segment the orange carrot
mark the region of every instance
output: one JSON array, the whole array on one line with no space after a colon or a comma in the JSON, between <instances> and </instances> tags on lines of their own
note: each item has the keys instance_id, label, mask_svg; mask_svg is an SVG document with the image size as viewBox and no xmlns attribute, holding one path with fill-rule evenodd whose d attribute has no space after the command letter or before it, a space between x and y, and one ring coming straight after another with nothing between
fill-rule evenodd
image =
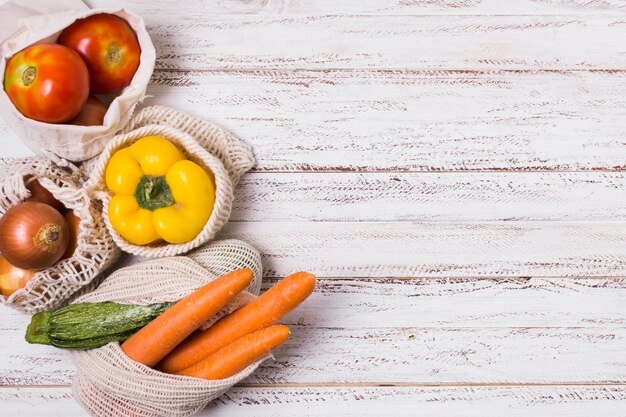
<instances>
[{"instance_id":1,"label":"orange carrot","mask_svg":"<svg viewBox=\"0 0 626 417\"><path fill-rule=\"evenodd\" d=\"M189 335L232 300L249 285L253 277L253 272L249 269L241 269L230 273L200 288L178 302L123 343L121 348L131 359L151 367L155 365Z\"/></svg>"},{"instance_id":2,"label":"orange carrot","mask_svg":"<svg viewBox=\"0 0 626 417\"><path fill-rule=\"evenodd\" d=\"M255 300L217 322L206 331L195 333L179 345L158 364L157 368L168 373L175 373L183 370L198 362L245 335L267 327L277 322L307 298L314 289L316 281L314 275L304 272L298 272L280 281Z\"/></svg>"},{"instance_id":3,"label":"orange carrot","mask_svg":"<svg viewBox=\"0 0 626 417\"><path fill-rule=\"evenodd\" d=\"M246 335L238 339L192 366L177 373L179 375L183 375L190 376L212 380L228 378L254 362L262 358L287 340L290 334L289 327L282 325L274 325Z\"/></svg>"}]
</instances>

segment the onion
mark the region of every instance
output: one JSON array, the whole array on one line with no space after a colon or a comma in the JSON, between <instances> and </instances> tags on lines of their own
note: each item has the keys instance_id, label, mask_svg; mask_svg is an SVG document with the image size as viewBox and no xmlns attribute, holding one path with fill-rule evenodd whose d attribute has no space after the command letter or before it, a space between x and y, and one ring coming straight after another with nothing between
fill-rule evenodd
<instances>
[{"instance_id":1,"label":"onion","mask_svg":"<svg viewBox=\"0 0 626 417\"><path fill-rule=\"evenodd\" d=\"M89 96L85 104L79 114L71 121L69 123L74 125L87 126L103 125L105 116L107 109L98 99L93 96Z\"/></svg>"},{"instance_id":2,"label":"onion","mask_svg":"<svg viewBox=\"0 0 626 417\"><path fill-rule=\"evenodd\" d=\"M0 220L0 253L13 265L21 268L38 270L46 268L57 262L62 256L68 245L68 226L62 215L55 209L44 203L31 201L22 203L10 208Z\"/></svg>"},{"instance_id":3,"label":"onion","mask_svg":"<svg viewBox=\"0 0 626 417\"><path fill-rule=\"evenodd\" d=\"M68 226L69 234L69 238L67 247L61 259L70 258L74 253L77 247L78 243L78 238L80 222L80 218L70 209L64 216Z\"/></svg>"},{"instance_id":4,"label":"onion","mask_svg":"<svg viewBox=\"0 0 626 417\"><path fill-rule=\"evenodd\" d=\"M65 206L58 200L45 188L36 180L32 179L32 176L26 176L24 179L27 188L32 195L24 201L35 201L47 204L55 208L61 213L65 212Z\"/></svg>"},{"instance_id":5,"label":"onion","mask_svg":"<svg viewBox=\"0 0 626 417\"><path fill-rule=\"evenodd\" d=\"M4 257L0 256L0 292L3 296L7 297L17 290L24 287L29 280L35 275L36 271L32 270L24 269L15 266L9 263Z\"/></svg>"}]
</instances>

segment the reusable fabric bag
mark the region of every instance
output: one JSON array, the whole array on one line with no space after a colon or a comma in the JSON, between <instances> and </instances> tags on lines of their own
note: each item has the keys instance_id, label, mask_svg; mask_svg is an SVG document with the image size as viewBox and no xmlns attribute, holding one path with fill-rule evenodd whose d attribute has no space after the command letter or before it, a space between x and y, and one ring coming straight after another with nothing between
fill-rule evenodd
<instances>
[{"instance_id":1,"label":"reusable fabric bag","mask_svg":"<svg viewBox=\"0 0 626 417\"><path fill-rule=\"evenodd\" d=\"M234 189L245 172L252 168L255 162L251 146L240 140L224 129L201 118L191 116L181 111L161 106L151 106L143 109L135 114L121 134L113 138L101 155L86 162L78 168L66 162L65 167L45 158L29 158L12 161L10 165L0 168L0 219L8 208L21 202L31 195L25 184L25 176L31 175L39 180L53 195L76 213L81 219L78 247L73 257L58 262L51 267L38 272L25 288L18 290L7 298L0 296L0 302L30 313L52 308L64 304L75 293L89 289L99 281L98 275L118 257L120 250L146 257L165 257L185 253L210 241L230 218L234 196ZM106 213L110 196L104 181L104 172L110 155L121 146L126 146L138 138L152 134L159 134L176 143L187 156L215 174L216 183L216 198L211 216L200 234L191 241L181 244L169 244L164 242L140 246L129 243L114 230Z\"/></svg>"},{"instance_id":2,"label":"reusable fabric bag","mask_svg":"<svg viewBox=\"0 0 626 417\"><path fill-rule=\"evenodd\" d=\"M26 181L37 180L79 218L79 230L76 249L71 257L59 261L50 267L37 272L24 288L19 289L8 297L0 296L0 302L29 313L56 308L81 289L88 289L100 272L112 265L120 253L104 223L101 203L90 198L83 188L80 179L80 173L75 166L60 167L48 159L39 157L19 159L0 167L0 219L7 210L30 196L30 192L26 187Z\"/></svg>"},{"instance_id":3,"label":"reusable fabric bag","mask_svg":"<svg viewBox=\"0 0 626 417\"><path fill-rule=\"evenodd\" d=\"M112 13L125 19L136 33L141 49L140 64L130 85L123 90L109 105L102 126L84 126L42 123L25 117L16 109L3 88L0 92L0 114L23 142L31 149L54 160L61 158L72 161L84 161L100 153L108 141L127 124L136 105L144 99L147 86L153 72L156 54L153 44L147 32L142 18L125 9L89 9L83 2L67 0L55 1L53 6L45 2L35 2L20 0L13 0L0 7L0 22L11 28L16 20L19 24L4 40L0 41L0 76L3 80L7 60L16 53L33 44L44 42L55 42L62 30L78 19L101 13ZM20 19L19 17L45 10L53 10L52 14L38 14Z\"/></svg>"},{"instance_id":4,"label":"reusable fabric bag","mask_svg":"<svg viewBox=\"0 0 626 417\"><path fill-rule=\"evenodd\" d=\"M190 416L203 409L208 403L222 394L235 384L253 373L268 356L252 364L232 377L220 380L211 380L167 374L150 368L131 359L121 350L119 343L115 342L100 348L88 350L72 350L71 354L78 370L73 383L74 398L94 417L181 417ZM242 293L221 312L202 328L207 328L218 319L251 301L259 293L262 276L262 268L260 254L247 243L235 240L226 240L212 243L184 256L171 257L151 260L115 271L94 291L79 298L74 302L95 302L112 301L124 304L146 305L156 303L177 301L209 282L236 269L251 268L255 277L246 292Z\"/></svg>"},{"instance_id":5,"label":"reusable fabric bag","mask_svg":"<svg viewBox=\"0 0 626 417\"><path fill-rule=\"evenodd\" d=\"M229 132L206 120L191 116L181 111L162 106L151 106L143 109L136 114L122 132L111 140L100 155L85 165L85 170L91 176L85 186L88 192L104 203L104 213L107 213L111 194L106 188L105 173L108 162L115 151L128 146L144 136L156 135L164 137L173 143L191 160L214 174L216 189L214 206L211 215L201 232L191 241L178 244L162 242L146 245L135 245L124 239L112 226L107 215L104 219L106 225L115 242L123 251L144 257L159 257L172 256L185 253L211 240L229 219L234 197L234 189L244 173L254 166L255 160L251 146L238 139Z\"/></svg>"}]
</instances>

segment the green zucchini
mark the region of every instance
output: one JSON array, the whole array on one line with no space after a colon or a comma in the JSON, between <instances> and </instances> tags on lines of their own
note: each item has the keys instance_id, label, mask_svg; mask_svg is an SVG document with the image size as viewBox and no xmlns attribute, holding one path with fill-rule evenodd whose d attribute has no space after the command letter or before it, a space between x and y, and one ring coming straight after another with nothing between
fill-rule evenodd
<instances>
[{"instance_id":1,"label":"green zucchini","mask_svg":"<svg viewBox=\"0 0 626 417\"><path fill-rule=\"evenodd\" d=\"M88 349L100 347L114 341L124 341L168 309L174 303L161 303L144 306L119 304L112 302L101 302L99 303L81 303L70 305L51 312L44 312L36 313L32 318L26 332L26 341L30 343L45 344L63 348L73 348Z\"/></svg>"}]
</instances>

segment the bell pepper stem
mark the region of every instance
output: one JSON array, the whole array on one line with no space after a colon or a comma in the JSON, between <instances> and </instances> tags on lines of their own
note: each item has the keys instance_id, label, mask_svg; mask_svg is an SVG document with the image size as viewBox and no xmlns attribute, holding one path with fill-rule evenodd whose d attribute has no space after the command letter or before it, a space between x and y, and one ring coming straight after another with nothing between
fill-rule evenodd
<instances>
[{"instance_id":1,"label":"bell pepper stem","mask_svg":"<svg viewBox=\"0 0 626 417\"><path fill-rule=\"evenodd\" d=\"M156 176L156 177L145 175L140 181L137 187L134 195L137 202L140 207L151 211L161 208L167 207L174 204L175 202L170 188L166 181L164 176Z\"/></svg>"}]
</instances>

